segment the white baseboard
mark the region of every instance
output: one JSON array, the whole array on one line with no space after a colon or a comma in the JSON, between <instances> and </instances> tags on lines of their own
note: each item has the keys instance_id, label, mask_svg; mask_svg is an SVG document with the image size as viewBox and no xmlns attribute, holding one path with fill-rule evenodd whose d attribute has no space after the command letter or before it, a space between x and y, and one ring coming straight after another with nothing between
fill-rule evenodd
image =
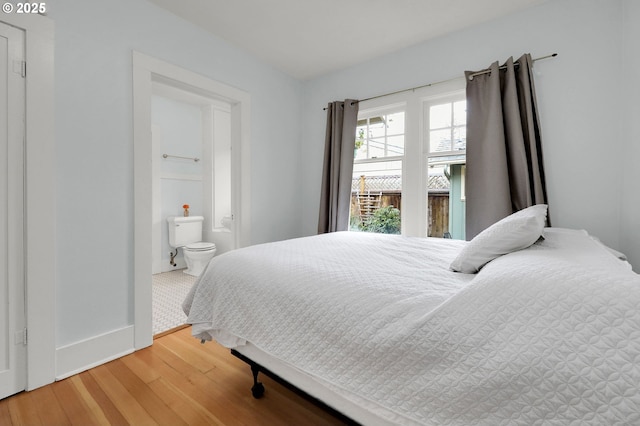
<instances>
[{"instance_id":1,"label":"white baseboard","mask_svg":"<svg viewBox=\"0 0 640 426\"><path fill-rule=\"evenodd\" d=\"M134 352L134 326L132 325L81 341L70 344L56 349L56 380L60 380L121 357Z\"/></svg>"},{"instance_id":2,"label":"white baseboard","mask_svg":"<svg viewBox=\"0 0 640 426\"><path fill-rule=\"evenodd\" d=\"M154 259L152 263L152 275L155 274L161 273L162 271L162 261Z\"/></svg>"}]
</instances>

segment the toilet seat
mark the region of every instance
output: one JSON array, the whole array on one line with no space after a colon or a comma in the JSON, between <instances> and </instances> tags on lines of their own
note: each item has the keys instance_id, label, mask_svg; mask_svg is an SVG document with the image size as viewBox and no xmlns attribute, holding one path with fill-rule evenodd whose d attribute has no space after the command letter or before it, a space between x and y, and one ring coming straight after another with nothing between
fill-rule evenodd
<instances>
[{"instance_id":1,"label":"toilet seat","mask_svg":"<svg viewBox=\"0 0 640 426\"><path fill-rule=\"evenodd\" d=\"M216 248L215 244L210 242L198 242L190 244L184 247L185 250L197 252L195 251L206 251L211 250Z\"/></svg>"}]
</instances>

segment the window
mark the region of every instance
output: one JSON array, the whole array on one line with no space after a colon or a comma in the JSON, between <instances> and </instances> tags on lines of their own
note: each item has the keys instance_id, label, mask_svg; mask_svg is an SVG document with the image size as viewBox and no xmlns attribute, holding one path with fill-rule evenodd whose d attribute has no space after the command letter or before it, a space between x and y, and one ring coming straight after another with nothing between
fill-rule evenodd
<instances>
[{"instance_id":1,"label":"window","mask_svg":"<svg viewBox=\"0 0 640 426\"><path fill-rule=\"evenodd\" d=\"M442 98L428 99L423 102L423 120L427 129L424 133L425 137L424 144L426 148L427 182L426 188L427 196L427 235L437 237L448 237L456 239L464 239L465 208L464 199L464 188L466 153L466 101L462 92Z\"/></svg>"},{"instance_id":2,"label":"window","mask_svg":"<svg viewBox=\"0 0 640 426\"><path fill-rule=\"evenodd\" d=\"M356 130L356 146L354 154L354 167L352 185L352 196L350 230L356 230L390 233L401 233L400 218L403 162L405 142L405 118L404 105L395 105L380 109L364 110L360 112Z\"/></svg>"},{"instance_id":3,"label":"window","mask_svg":"<svg viewBox=\"0 0 640 426\"><path fill-rule=\"evenodd\" d=\"M464 78L452 82L361 102L356 133L356 144L352 185L351 230L391 233L399 233L410 236L427 236L464 238L464 184L466 149L466 104L464 90Z\"/></svg>"}]
</instances>

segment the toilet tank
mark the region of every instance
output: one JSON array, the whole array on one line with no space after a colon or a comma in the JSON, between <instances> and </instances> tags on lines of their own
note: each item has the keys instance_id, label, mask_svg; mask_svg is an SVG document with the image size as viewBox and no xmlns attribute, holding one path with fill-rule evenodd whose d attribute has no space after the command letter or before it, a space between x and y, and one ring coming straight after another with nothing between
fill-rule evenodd
<instances>
[{"instance_id":1,"label":"toilet tank","mask_svg":"<svg viewBox=\"0 0 640 426\"><path fill-rule=\"evenodd\" d=\"M172 216L167 218L169 230L169 245L174 248L185 246L189 244L202 241L202 228L204 217L200 216L190 216L188 217Z\"/></svg>"}]
</instances>

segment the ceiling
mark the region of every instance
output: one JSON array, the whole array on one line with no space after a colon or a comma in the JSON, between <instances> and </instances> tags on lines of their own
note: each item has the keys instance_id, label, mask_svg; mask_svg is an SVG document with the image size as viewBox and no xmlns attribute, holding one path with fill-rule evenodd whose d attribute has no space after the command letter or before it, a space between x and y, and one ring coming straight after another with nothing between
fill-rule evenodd
<instances>
[{"instance_id":1,"label":"ceiling","mask_svg":"<svg viewBox=\"0 0 640 426\"><path fill-rule=\"evenodd\" d=\"M306 80L340 69L479 23L507 15L521 9L542 3L547 0L179 0L149 0L157 5L205 29L290 75L301 80Z\"/></svg>"}]
</instances>

